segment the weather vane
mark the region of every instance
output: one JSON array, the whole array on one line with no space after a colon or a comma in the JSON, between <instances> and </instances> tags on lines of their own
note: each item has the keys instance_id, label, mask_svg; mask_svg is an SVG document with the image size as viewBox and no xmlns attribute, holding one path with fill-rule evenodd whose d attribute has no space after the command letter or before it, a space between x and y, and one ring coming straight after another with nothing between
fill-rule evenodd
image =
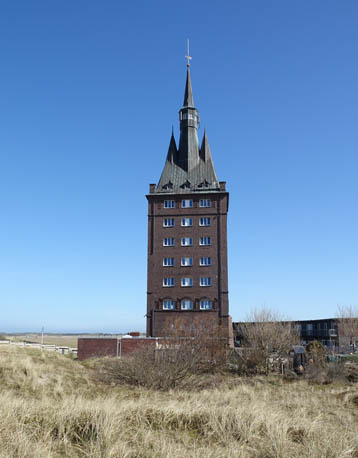
<instances>
[{"instance_id":1,"label":"weather vane","mask_svg":"<svg viewBox=\"0 0 358 458\"><path fill-rule=\"evenodd\" d=\"M189 45L189 39L187 39L187 55L185 57L187 60L187 66L189 69L190 65L190 60L192 60L192 57L190 56Z\"/></svg>"}]
</instances>

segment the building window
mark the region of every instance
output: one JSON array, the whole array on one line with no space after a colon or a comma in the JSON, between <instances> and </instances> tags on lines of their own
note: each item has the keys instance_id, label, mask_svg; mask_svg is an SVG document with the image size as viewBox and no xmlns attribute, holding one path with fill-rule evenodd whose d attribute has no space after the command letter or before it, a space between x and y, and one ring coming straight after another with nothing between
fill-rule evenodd
<instances>
[{"instance_id":1,"label":"building window","mask_svg":"<svg viewBox=\"0 0 358 458\"><path fill-rule=\"evenodd\" d=\"M166 258L167 257L163 258L163 266L169 267L174 266L174 257Z\"/></svg>"},{"instance_id":2,"label":"building window","mask_svg":"<svg viewBox=\"0 0 358 458\"><path fill-rule=\"evenodd\" d=\"M200 277L200 286L211 286L211 277Z\"/></svg>"},{"instance_id":3,"label":"building window","mask_svg":"<svg viewBox=\"0 0 358 458\"><path fill-rule=\"evenodd\" d=\"M207 245L211 245L211 237L200 237L199 245L203 246Z\"/></svg>"},{"instance_id":4,"label":"building window","mask_svg":"<svg viewBox=\"0 0 358 458\"><path fill-rule=\"evenodd\" d=\"M307 335L310 335L310 337L313 333L313 324L309 323L306 326Z\"/></svg>"},{"instance_id":5,"label":"building window","mask_svg":"<svg viewBox=\"0 0 358 458\"><path fill-rule=\"evenodd\" d=\"M189 199L184 199L186 200L182 200L182 205L181 203L182 208L192 208L193 206L193 200Z\"/></svg>"},{"instance_id":6,"label":"building window","mask_svg":"<svg viewBox=\"0 0 358 458\"><path fill-rule=\"evenodd\" d=\"M204 217L200 218L199 222L199 226L210 226L211 224L211 218L209 217Z\"/></svg>"},{"instance_id":7,"label":"building window","mask_svg":"<svg viewBox=\"0 0 358 458\"><path fill-rule=\"evenodd\" d=\"M181 309L184 310L189 310L193 309L193 301L186 299L181 301Z\"/></svg>"},{"instance_id":8,"label":"building window","mask_svg":"<svg viewBox=\"0 0 358 458\"><path fill-rule=\"evenodd\" d=\"M173 227L174 225L174 218L164 218L163 221L163 227Z\"/></svg>"},{"instance_id":9,"label":"building window","mask_svg":"<svg viewBox=\"0 0 358 458\"><path fill-rule=\"evenodd\" d=\"M175 208L175 201L173 200L165 200L164 203L164 208Z\"/></svg>"},{"instance_id":10,"label":"building window","mask_svg":"<svg viewBox=\"0 0 358 458\"><path fill-rule=\"evenodd\" d=\"M192 246L192 238L188 237L185 237L181 239L181 245L184 246Z\"/></svg>"},{"instance_id":11,"label":"building window","mask_svg":"<svg viewBox=\"0 0 358 458\"><path fill-rule=\"evenodd\" d=\"M193 286L193 279L189 277L185 277L187 278L182 278L181 281L181 286L184 287L189 287Z\"/></svg>"},{"instance_id":12,"label":"building window","mask_svg":"<svg viewBox=\"0 0 358 458\"><path fill-rule=\"evenodd\" d=\"M211 257L201 257L200 260L200 266L210 266L211 264Z\"/></svg>"},{"instance_id":13,"label":"building window","mask_svg":"<svg viewBox=\"0 0 358 458\"><path fill-rule=\"evenodd\" d=\"M181 258L181 266L192 266L193 262L193 258L189 257L183 257L185 258Z\"/></svg>"},{"instance_id":14,"label":"building window","mask_svg":"<svg viewBox=\"0 0 358 458\"><path fill-rule=\"evenodd\" d=\"M174 287L175 284L174 279L175 278L169 277L165 277L167 278L163 278L163 286L166 287Z\"/></svg>"},{"instance_id":15,"label":"building window","mask_svg":"<svg viewBox=\"0 0 358 458\"><path fill-rule=\"evenodd\" d=\"M200 199L199 204L200 207L211 207L211 200L209 199Z\"/></svg>"},{"instance_id":16,"label":"building window","mask_svg":"<svg viewBox=\"0 0 358 458\"><path fill-rule=\"evenodd\" d=\"M170 299L167 299L163 301L163 310L174 310L175 308L175 301L174 301Z\"/></svg>"},{"instance_id":17,"label":"building window","mask_svg":"<svg viewBox=\"0 0 358 458\"><path fill-rule=\"evenodd\" d=\"M181 221L181 226L185 227L189 227L192 226L192 218L182 218Z\"/></svg>"},{"instance_id":18,"label":"building window","mask_svg":"<svg viewBox=\"0 0 358 458\"><path fill-rule=\"evenodd\" d=\"M164 238L163 241L163 246L174 246L174 238Z\"/></svg>"},{"instance_id":19,"label":"building window","mask_svg":"<svg viewBox=\"0 0 358 458\"><path fill-rule=\"evenodd\" d=\"M205 299L206 300L200 300L200 309L203 310L211 310L213 306L213 302L209 300Z\"/></svg>"}]
</instances>

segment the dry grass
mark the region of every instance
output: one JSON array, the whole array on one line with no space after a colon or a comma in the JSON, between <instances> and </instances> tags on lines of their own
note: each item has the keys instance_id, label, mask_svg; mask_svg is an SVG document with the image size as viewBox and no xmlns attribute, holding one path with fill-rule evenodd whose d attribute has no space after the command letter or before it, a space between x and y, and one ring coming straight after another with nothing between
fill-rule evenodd
<instances>
[{"instance_id":1,"label":"dry grass","mask_svg":"<svg viewBox=\"0 0 358 458\"><path fill-rule=\"evenodd\" d=\"M84 366L61 355L18 348L0 348L0 458L38 458L61 457L111 458L208 457L303 458L335 458L358 457L358 391L356 386L347 384L311 385L304 381L286 383L278 378L261 378L243 379L230 377L217 388L198 392L183 391L155 392L139 388L109 387L94 381L91 377L90 363Z\"/></svg>"}]
</instances>

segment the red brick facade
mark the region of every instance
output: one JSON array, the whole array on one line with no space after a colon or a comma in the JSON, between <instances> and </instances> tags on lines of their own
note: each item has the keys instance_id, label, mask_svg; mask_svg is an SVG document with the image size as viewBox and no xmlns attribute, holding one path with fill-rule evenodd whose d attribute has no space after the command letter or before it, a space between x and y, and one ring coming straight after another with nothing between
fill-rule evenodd
<instances>
[{"instance_id":1,"label":"red brick facade","mask_svg":"<svg viewBox=\"0 0 358 458\"><path fill-rule=\"evenodd\" d=\"M221 183L221 190L217 192L182 194L147 194L148 204L148 278L147 301L147 336L165 336L168 322L173 322L174 318L190 322L194 316L201 316L204 322L220 323L228 327L228 283L227 260L227 228L228 194L225 190L225 183ZM193 310L187 311L181 310L181 302L184 298L193 301ZM166 298L175 301L175 310L163 310L163 302ZM200 302L203 298L212 301L212 310L200 310ZM182 277L192 278L194 284L189 287L180 286ZM164 277L173 277L175 283L173 287L162 286ZM181 257L192 257L192 266L181 266ZM200 286L200 277L211 277L211 286ZM174 266L167 267L162 264L165 257L174 257ZM211 266L200 266L201 257L211 257ZM192 226L183 227L180 220L185 217L192 218ZM182 199L193 200L193 208L182 208ZM174 218L174 227L164 227L163 222L165 218ZM192 238L192 246L182 246L180 240L184 237ZM210 237L210 246L200 246L200 237ZM164 208L164 200L175 200L175 208ZM174 238L174 246L163 246L163 240L169 237ZM210 226L200 226L200 220L203 216L210 218ZM203 199L208 199L211 203L211 207L200 207L199 202Z\"/></svg>"},{"instance_id":2,"label":"red brick facade","mask_svg":"<svg viewBox=\"0 0 358 458\"><path fill-rule=\"evenodd\" d=\"M111 356L112 357L118 356L119 349L118 342L118 338L78 338L78 359L82 360L90 358Z\"/></svg>"}]
</instances>

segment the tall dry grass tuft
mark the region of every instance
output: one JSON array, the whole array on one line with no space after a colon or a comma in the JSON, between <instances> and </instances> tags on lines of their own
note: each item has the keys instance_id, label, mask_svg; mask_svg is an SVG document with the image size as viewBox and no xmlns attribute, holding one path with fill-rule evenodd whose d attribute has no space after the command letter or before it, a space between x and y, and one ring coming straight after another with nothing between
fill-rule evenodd
<instances>
[{"instance_id":1,"label":"tall dry grass tuft","mask_svg":"<svg viewBox=\"0 0 358 458\"><path fill-rule=\"evenodd\" d=\"M31 353L24 349L6 350L0 348L0 410L0 458L33 458L66 457L107 458L202 457L217 458L231 457L280 458L358 457L358 391L354 385L332 384L327 386L311 385L304 381L286 383L278 377L260 377L245 379L229 377L218 388L196 392L180 390L164 392L148 390L141 388L109 387L95 381L87 367L59 355Z\"/></svg>"}]
</instances>

